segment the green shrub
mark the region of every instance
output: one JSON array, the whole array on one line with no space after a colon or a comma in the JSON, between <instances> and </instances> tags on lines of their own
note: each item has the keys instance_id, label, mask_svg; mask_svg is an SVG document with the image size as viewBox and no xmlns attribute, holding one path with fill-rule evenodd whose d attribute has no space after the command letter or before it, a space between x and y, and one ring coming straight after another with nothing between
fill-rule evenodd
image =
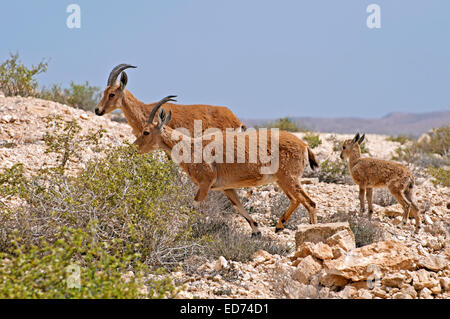
<instances>
[{"instance_id":1,"label":"green shrub","mask_svg":"<svg viewBox=\"0 0 450 319\"><path fill-rule=\"evenodd\" d=\"M450 170L442 167L438 168L430 167L428 170L429 174L434 177L433 183L436 184L440 184L447 187L450 187Z\"/></svg>"},{"instance_id":2,"label":"green shrub","mask_svg":"<svg viewBox=\"0 0 450 319\"><path fill-rule=\"evenodd\" d=\"M262 128L269 128L267 129L274 128L278 128L278 129L287 131L294 132L306 131L306 129L299 126L295 121L288 117L284 117L268 123L264 125L260 126L255 126L255 129Z\"/></svg>"},{"instance_id":3,"label":"green shrub","mask_svg":"<svg viewBox=\"0 0 450 319\"><path fill-rule=\"evenodd\" d=\"M367 143L367 138L366 141L363 142L360 146L361 155L362 154L368 154L369 152L369 150L366 143Z\"/></svg>"},{"instance_id":4,"label":"green shrub","mask_svg":"<svg viewBox=\"0 0 450 319\"><path fill-rule=\"evenodd\" d=\"M337 139L336 135L332 135L326 139L331 142L333 146L333 151L336 152L341 152L343 148L344 140L341 140Z\"/></svg>"},{"instance_id":5,"label":"green shrub","mask_svg":"<svg viewBox=\"0 0 450 319\"><path fill-rule=\"evenodd\" d=\"M350 181L348 174L348 170L345 161L339 160L332 161L327 159L321 163L320 172L319 170L318 177L320 182L343 184L349 183Z\"/></svg>"},{"instance_id":6,"label":"green shrub","mask_svg":"<svg viewBox=\"0 0 450 319\"><path fill-rule=\"evenodd\" d=\"M40 98L53 101L71 106L73 107L92 111L98 103L100 99L101 93L100 88L93 86L89 85L88 80L83 84L76 84L72 81L69 88L62 89L60 85L55 84L49 89L43 88L39 96Z\"/></svg>"},{"instance_id":7,"label":"green shrub","mask_svg":"<svg viewBox=\"0 0 450 319\"><path fill-rule=\"evenodd\" d=\"M437 128L428 133L426 137L422 139L408 143L402 147L398 147L395 151L395 153L392 159L407 162L423 167L427 167L431 166L435 168L445 165L450 165L450 126L442 126L444 127Z\"/></svg>"},{"instance_id":8,"label":"green shrub","mask_svg":"<svg viewBox=\"0 0 450 319\"><path fill-rule=\"evenodd\" d=\"M81 150L88 145L98 145L100 139L105 131L103 128L96 131L91 129L87 134L81 135L82 128L75 119L65 121L59 116L51 117L49 116L45 118L47 131L44 136L43 139L46 145L45 153L53 153L57 154L58 168L63 171L64 171L68 161L74 158L81 159Z\"/></svg>"},{"instance_id":9,"label":"green shrub","mask_svg":"<svg viewBox=\"0 0 450 319\"><path fill-rule=\"evenodd\" d=\"M22 244L20 238L15 233L11 242L14 247L10 252L0 253L0 298L55 298L59 299L72 298L142 298L146 297L157 298L173 295L176 291L170 280L164 278L153 280L143 277L148 270L146 266L139 262L140 255L131 248L120 252L111 250L105 242L97 242L92 234L80 229L71 229L62 227L59 231L59 239L52 243L43 241L38 245L27 246ZM124 276L130 269L131 264L133 268L133 276Z\"/></svg>"},{"instance_id":10,"label":"green shrub","mask_svg":"<svg viewBox=\"0 0 450 319\"><path fill-rule=\"evenodd\" d=\"M403 135L399 135L395 136L391 136L386 138L387 141L397 142L403 145L404 144L412 140L411 139L411 138L407 136Z\"/></svg>"},{"instance_id":11,"label":"green shrub","mask_svg":"<svg viewBox=\"0 0 450 319\"><path fill-rule=\"evenodd\" d=\"M303 135L303 138L308 144L313 149L322 144L322 140L320 138L318 134L315 134L311 132L306 133L308 134Z\"/></svg>"},{"instance_id":12,"label":"green shrub","mask_svg":"<svg viewBox=\"0 0 450 319\"><path fill-rule=\"evenodd\" d=\"M7 96L23 96L23 97L35 95L38 84L35 77L40 74L46 72L48 63L43 61L37 65L30 68L21 63L18 53L14 54L11 53L9 59L8 59L0 65L0 90Z\"/></svg>"}]
</instances>

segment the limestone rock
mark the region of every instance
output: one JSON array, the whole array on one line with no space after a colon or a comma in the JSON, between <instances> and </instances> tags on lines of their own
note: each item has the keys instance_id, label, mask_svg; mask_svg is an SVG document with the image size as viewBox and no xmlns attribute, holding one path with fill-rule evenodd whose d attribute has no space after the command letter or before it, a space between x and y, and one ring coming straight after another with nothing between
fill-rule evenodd
<instances>
[{"instance_id":1,"label":"limestone rock","mask_svg":"<svg viewBox=\"0 0 450 319\"><path fill-rule=\"evenodd\" d=\"M431 270L436 272L445 268L449 266L450 261L449 257L441 255L433 255L431 254L424 257L419 258L418 262L418 266L424 268Z\"/></svg>"},{"instance_id":2,"label":"limestone rock","mask_svg":"<svg viewBox=\"0 0 450 319\"><path fill-rule=\"evenodd\" d=\"M228 261L222 256L220 256L216 262L214 264L213 269L218 271L219 270L226 269L228 266Z\"/></svg>"},{"instance_id":3,"label":"limestone rock","mask_svg":"<svg viewBox=\"0 0 450 319\"><path fill-rule=\"evenodd\" d=\"M320 282L323 286L328 287L333 289L336 288L342 288L346 286L349 282L349 280L342 276L331 274L324 272L320 277Z\"/></svg>"},{"instance_id":4,"label":"limestone rock","mask_svg":"<svg viewBox=\"0 0 450 319\"><path fill-rule=\"evenodd\" d=\"M317 243L320 242L324 242L330 237L336 233L343 230L351 231L350 227L348 222L340 222L338 223L310 224L303 224L298 227L298 230L295 236L296 246L299 247L302 243L307 242Z\"/></svg>"},{"instance_id":5,"label":"limestone rock","mask_svg":"<svg viewBox=\"0 0 450 319\"><path fill-rule=\"evenodd\" d=\"M450 278L446 277L444 278L440 278L440 284L443 290L446 291L450 291Z\"/></svg>"},{"instance_id":6,"label":"limestone rock","mask_svg":"<svg viewBox=\"0 0 450 319\"><path fill-rule=\"evenodd\" d=\"M308 257L303 258L297 266L297 267L292 274L292 278L297 281L301 283L308 284L313 275L317 274L321 269L321 265L315 258L311 256L306 256Z\"/></svg>"},{"instance_id":7,"label":"limestone rock","mask_svg":"<svg viewBox=\"0 0 450 319\"><path fill-rule=\"evenodd\" d=\"M402 274L398 273L393 273L395 274L389 274L385 276L381 279L381 283L386 286L391 287L401 287L402 285L406 280L406 276Z\"/></svg>"},{"instance_id":8,"label":"limestone rock","mask_svg":"<svg viewBox=\"0 0 450 319\"><path fill-rule=\"evenodd\" d=\"M317 258L322 260L331 259L334 257L332 249L328 245L321 242L315 244L310 242L305 242L299 246L297 251L294 255L294 258L303 258L309 255L311 255ZM298 264L299 263L294 261L294 265Z\"/></svg>"},{"instance_id":9,"label":"limestone rock","mask_svg":"<svg viewBox=\"0 0 450 319\"><path fill-rule=\"evenodd\" d=\"M324 267L328 273L342 276L353 281L357 281L366 280L370 278L376 278L376 276L381 276L386 273L403 269L409 270L414 268L417 257L413 250L398 242L394 241L385 241L375 243L352 250L349 254L342 256L337 259L324 261Z\"/></svg>"},{"instance_id":10,"label":"limestone rock","mask_svg":"<svg viewBox=\"0 0 450 319\"><path fill-rule=\"evenodd\" d=\"M273 257L271 254L266 251L262 250L259 250L253 254L252 259L254 263L255 266L257 266L267 261L272 259Z\"/></svg>"},{"instance_id":11,"label":"limestone rock","mask_svg":"<svg viewBox=\"0 0 450 319\"><path fill-rule=\"evenodd\" d=\"M427 271L424 269L420 269L412 274L413 281L413 285L416 290L421 290L424 288L432 288L438 285L440 286L440 285L439 281L435 278L435 274Z\"/></svg>"},{"instance_id":12,"label":"limestone rock","mask_svg":"<svg viewBox=\"0 0 450 319\"><path fill-rule=\"evenodd\" d=\"M349 251L354 249L356 248L355 241L355 237L353 233L347 229L346 229L336 233L327 239L326 243L330 246L333 247L337 247L341 248L345 251Z\"/></svg>"}]
</instances>

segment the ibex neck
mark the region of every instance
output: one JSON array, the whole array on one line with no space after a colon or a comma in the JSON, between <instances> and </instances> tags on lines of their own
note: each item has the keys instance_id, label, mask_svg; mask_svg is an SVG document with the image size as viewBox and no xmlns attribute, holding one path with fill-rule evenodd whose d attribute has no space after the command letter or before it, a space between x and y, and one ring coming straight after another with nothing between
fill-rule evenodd
<instances>
[{"instance_id":1,"label":"ibex neck","mask_svg":"<svg viewBox=\"0 0 450 319\"><path fill-rule=\"evenodd\" d=\"M352 152L349 158L349 165L351 169L358 161L361 157L360 148L357 144L354 148L353 146Z\"/></svg>"},{"instance_id":2,"label":"ibex neck","mask_svg":"<svg viewBox=\"0 0 450 319\"><path fill-rule=\"evenodd\" d=\"M145 115L143 112L143 105L145 104L138 100L127 90L123 98L122 108L121 108L128 123L132 127L134 136L139 136L143 129L144 124L145 120Z\"/></svg>"}]
</instances>

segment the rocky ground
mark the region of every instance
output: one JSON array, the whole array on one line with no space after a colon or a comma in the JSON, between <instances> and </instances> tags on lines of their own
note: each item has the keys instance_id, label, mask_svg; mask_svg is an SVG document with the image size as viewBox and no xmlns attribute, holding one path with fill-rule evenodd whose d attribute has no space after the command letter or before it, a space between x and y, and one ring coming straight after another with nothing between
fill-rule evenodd
<instances>
[{"instance_id":1,"label":"rocky ground","mask_svg":"<svg viewBox=\"0 0 450 319\"><path fill-rule=\"evenodd\" d=\"M377 237L374 243L356 248L358 239L344 220L352 219L364 221L368 217L359 213L358 186L351 184L333 184L320 182L311 174L304 181L304 188L317 204L319 225L309 225L309 218L304 208L298 208L282 233L274 234L274 224L287 206L288 201L282 192L274 185L263 186L253 190L241 190L240 194L247 209L252 208L252 216L261 226L263 236L291 247L291 252L288 256L272 255L265 251L258 251L248 263L231 261L221 258L203 263L194 274L180 271L173 274L175 282L184 285L184 290L178 294L180 298L411 298L450 298L450 245L449 236L450 214L450 188L433 185L430 177L415 168L417 187L416 197L422 212L423 227L418 234L414 234L414 219L405 226L401 224L401 208L383 192L375 193L375 212L370 224L377 228ZM101 141L102 145L118 145L126 141L131 142L135 139L128 125L111 121L108 116L104 117L53 102L29 98L0 96L0 170L20 161L30 173L40 167L43 162L50 163L56 159L45 152L45 146L42 138L46 130L44 117L60 115L67 119L76 118L85 130L103 128L107 131ZM367 135L368 156L389 159L399 143L387 141L384 135ZM321 162L327 159L336 159L337 153L333 151L333 140L342 140L353 136L336 134L319 134L323 143L313 150ZM69 163L69 169L75 171L90 159L97 155L93 147L85 147L82 159ZM246 221L239 216L228 212L226 216L232 219L232 224L250 236L250 229Z\"/></svg>"}]
</instances>

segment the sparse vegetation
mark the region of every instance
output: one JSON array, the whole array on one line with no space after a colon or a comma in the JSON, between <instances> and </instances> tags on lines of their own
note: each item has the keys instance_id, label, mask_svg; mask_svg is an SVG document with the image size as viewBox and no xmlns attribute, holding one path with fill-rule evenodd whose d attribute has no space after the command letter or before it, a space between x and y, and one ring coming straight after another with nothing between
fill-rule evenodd
<instances>
[{"instance_id":1,"label":"sparse vegetation","mask_svg":"<svg viewBox=\"0 0 450 319\"><path fill-rule=\"evenodd\" d=\"M44 87L38 91L38 82L36 78L38 75L46 72L48 68L48 62L42 60L38 65L29 67L25 66L20 60L19 53L11 54L9 59L0 64L0 90L7 96L20 96L24 97L31 96L53 101L86 110L92 110L97 104L100 98L101 93L100 88L90 85L88 81L83 84L77 84L72 81L69 88L62 88L61 85L55 84L48 89Z\"/></svg>"},{"instance_id":2,"label":"sparse vegetation","mask_svg":"<svg viewBox=\"0 0 450 319\"><path fill-rule=\"evenodd\" d=\"M355 236L355 241L356 247L360 247L365 246L371 244L380 240L381 236L381 229L373 222L366 217L368 216L360 216L355 212L339 212L326 219L326 222L348 222L352 231Z\"/></svg>"},{"instance_id":3,"label":"sparse vegetation","mask_svg":"<svg viewBox=\"0 0 450 319\"><path fill-rule=\"evenodd\" d=\"M313 149L322 144L322 140L320 138L318 134L315 134L311 132L309 132L304 135L303 134L303 138L308 144Z\"/></svg>"},{"instance_id":4,"label":"sparse vegetation","mask_svg":"<svg viewBox=\"0 0 450 319\"><path fill-rule=\"evenodd\" d=\"M76 158L81 159L81 152L82 148L91 145L98 145L99 139L102 137L105 130L101 129L96 131L90 130L88 134L81 135L82 128L81 127L76 120L65 121L59 116L54 117L49 117L45 118L47 131L43 138L46 145L45 153L55 153L58 157L59 169L63 171L65 168L69 159Z\"/></svg>"},{"instance_id":5,"label":"sparse vegetation","mask_svg":"<svg viewBox=\"0 0 450 319\"><path fill-rule=\"evenodd\" d=\"M285 255L290 252L289 248L270 239L264 238L249 238L249 234L243 234L241 231L235 230L222 218L218 217L212 217L204 218L198 219L192 226L193 232L193 237L197 238L206 239L207 244L205 246L204 254L210 258L216 259L223 255L227 260L231 260L245 262L250 260L252 255L257 251L261 249L273 254Z\"/></svg>"},{"instance_id":6,"label":"sparse vegetation","mask_svg":"<svg viewBox=\"0 0 450 319\"><path fill-rule=\"evenodd\" d=\"M39 94L40 98L53 101L71 106L80 109L92 111L99 102L101 93L100 88L90 85L88 81L83 84L77 84L72 81L69 88L63 88L59 85L55 84L49 89L43 88Z\"/></svg>"},{"instance_id":7,"label":"sparse vegetation","mask_svg":"<svg viewBox=\"0 0 450 319\"><path fill-rule=\"evenodd\" d=\"M138 156L134 147L124 146L104 151L104 155L90 162L76 176L67 176L64 165L60 165L55 169L42 169L34 176L26 178L22 164L18 164L0 173L0 190L2 197L0 208L0 276L15 278L14 284L4 280L0 287L0 297L79 298L101 297L105 298L140 297L141 278L139 272L150 273L162 267L169 270L176 267L188 257L198 254L204 247L205 239L192 236L192 222L197 213L191 209L190 197L174 163L166 163L157 155ZM59 129L47 131L47 146L53 146L52 151L62 155L65 162L69 161L80 151L75 147L73 152L66 152L66 144L73 146L82 141L95 140L79 134L74 120L60 124ZM66 266L73 263L80 264L84 288L77 292L66 291L61 282ZM159 276L162 281L145 283L150 292L144 296L156 297L172 293L174 288L165 276ZM122 283L118 278L129 270L134 271L133 284ZM48 269L54 270L34 286L31 281ZM35 287L28 290L25 285Z\"/></svg>"},{"instance_id":8,"label":"sparse vegetation","mask_svg":"<svg viewBox=\"0 0 450 319\"><path fill-rule=\"evenodd\" d=\"M288 117L284 117L268 123L264 125L259 126L255 126L255 129L262 128L269 128L267 129L274 128L278 128L278 129L287 131L292 132L304 132L308 131L307 129L300 126L299 126L297 122Z\"/></svg>"},{"instance_id":9,"label":"sparse vegetation","mask_svg":"<svg viewBox=\"0 0 450 319\"><path fill-rule=\"evenodd\" d=\"M391 194L388 189L384 188L380 189L374 189L373 194L373 203L378 205L384 207L390 206L396 204L397 202L393 196Z\"/></svg>"},{"instance_id":10,"label":"sparse vegetation","mask_svg":"<svg viewBox=\"0 0 450 319\"><path fill-rule=\"evenodd\" d=\"M430 167L428 171L433 178L434 178L433 183L442 185L446 187L450 187L450 170L442 167L438 168Z\"/></svg>"},{"instance_id":11,"label":"sparse vegetation","mask_svg":"<svg viewBox=\"0 0 450 319\"><path fill-rule=\"evenodd\" d=\"M427 168L431 166L435 168L445 165L450 165L450 126L442 126L444 127L436 128L422 138L416 141L413 141L396 149L393 159L410 163Z\"/></svg>"},{"instance_id":12,"label":"sparse vegetation","mask_svg":"<svg viewBox=\"0 0 450 319\"><path fill-rule=\"evenodd\" d=\"M404 144L412 140L411 139L411 138L407 136L403 135L399 135L395 136L391 136L386 138L387 141L397 142L403 145Z\"/></svg>"},{"instance_id":13,"label":"sparse vegetation","mask_svg":"<svg viewBox=\"0 0 450 319\"><path fill-rule=\"evenodd\" d=\"M0 90L7 96L19 96L26 97L35 95L38 84L36 76L47 71L48 63L44 61L44 60L35 66L27 67L21 62L18 53L15 54L11 53L10 58L1 64L0 65Z\"/></svg>"},{"instance_id":14,"label":"sparse vegetation","mask_svg":"<svg viewBox=\"0 0 450 319\"><path fill-rule=\"evenodd\" d=\"M320 172L319 170L318 177L320 182L343 184L349 183L351 179L348 174L348 170L345 161L339 160L329 160L327 159L321 163Z\"/></svg>"}]
</instances>

